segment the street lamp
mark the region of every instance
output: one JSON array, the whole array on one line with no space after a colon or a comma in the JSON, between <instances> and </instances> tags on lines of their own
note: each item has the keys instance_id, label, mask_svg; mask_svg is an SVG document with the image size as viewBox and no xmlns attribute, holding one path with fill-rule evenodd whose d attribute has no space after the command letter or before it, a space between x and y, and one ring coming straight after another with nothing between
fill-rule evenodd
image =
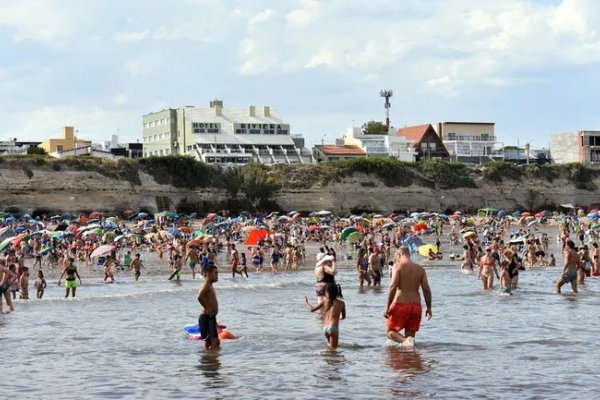
<instances>
[{"instance_id":1,"label":"street lamp","mask_svg":"<svg viewBox=\"0 0 600 400\"><path fill-rule=\"evenodd\" d=\"M75 131L74 140L74 155L76 158L77 154L77 140L78 130Z\"/></svg>"}]
</instances>

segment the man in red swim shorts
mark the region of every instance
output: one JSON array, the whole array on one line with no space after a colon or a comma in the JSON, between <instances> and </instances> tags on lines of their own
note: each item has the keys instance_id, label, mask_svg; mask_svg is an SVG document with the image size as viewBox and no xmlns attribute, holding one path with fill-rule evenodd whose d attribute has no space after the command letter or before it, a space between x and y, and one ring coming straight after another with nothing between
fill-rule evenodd
<instances>
[{"instance_id":1,"label":"man in red swim shorts","mask_svg":"<svg viewBox=\"0 0 600 400\"><path fill-rule=\"evenodd\" d=\"M422 289L426 305L426 315L430 320L432 316L431 304L432 297L426 273L424 268L410 259L410 253L407 247L402 246L396 253L388 295L384 316L387 320L386 327L386 337L407 347L414 347L414 337L420 326L422 313L420 291ZM400 333L404 329L404 334Z\"/></svg>"}]
</instances>

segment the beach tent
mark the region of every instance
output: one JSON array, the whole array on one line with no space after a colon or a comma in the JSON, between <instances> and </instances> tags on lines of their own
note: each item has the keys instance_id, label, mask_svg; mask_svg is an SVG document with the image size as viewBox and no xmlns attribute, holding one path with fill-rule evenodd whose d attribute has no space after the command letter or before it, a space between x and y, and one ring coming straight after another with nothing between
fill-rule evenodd
<instances>
[{"instance_id":1,"label":"beach tent","mask_svg":"<svg viewBox=\"0 0 600 400\"><path fill-rule=\"evenodd\" d=\"M430 256L429 255L429 251L430 249L434 252L432 253L437 253L438 249L434 244L426 244L418 247L418 252L421 256L426 257Z\"/></svg>"},{"instance_id":2,"label":"beach tent","mask_svg":"<svg viewBox=\"0 0 600 400\"><path fill-rule=\"evenodd\" d=\"M256 229L249 231L248 237L245 242L245 245L250 246L256 246L260 240L265 240L268 234L268 231L264 229Z\"/></svg>"},{"instance_id":3,"label":"beach tent","mask_svg":"<svg viewBox=\"0 0 600 400\"><path fill-rule=\"evenodd\" d=\"M499 210L494 208L483 208L478 210L477 216L481 218L493 216L499 212Z\"/></svg>"}]
</instances>

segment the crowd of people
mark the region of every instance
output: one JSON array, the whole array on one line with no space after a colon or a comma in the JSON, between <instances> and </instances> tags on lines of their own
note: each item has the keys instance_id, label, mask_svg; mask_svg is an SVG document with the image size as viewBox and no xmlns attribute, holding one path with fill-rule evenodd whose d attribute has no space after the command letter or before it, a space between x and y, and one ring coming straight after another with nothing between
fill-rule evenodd
<instances>
[{"instance_id":1,"label":"crowd of people","mask_svg":"<svg viewBox=\"0 0 600 400\"><path fill-rule=\"evenodd\" d=\"M95 220L41 218L24 222L14 219L0 228L4 256L0 258L0 313L5 302L9 313L14 311L13 299L29 300L30 270L34 271L36 298L42 299L47 286L46 273L56 276L59 286L64 277L65 297L75 297L77 287L83 284L78 267L101 264L105 283L112 283L118 274L130 274L135 282L139 282L143 269L169 271L171 279L179 280L187 269L193 279L201 275L206 279L198 296L202 308L199 324L208 337L212 337L218 308L212 283L217 282L219 270L229 272L234 279L266 271L296 271L314 265L317 302L314 306L306 299L306 306L312 311L322 312L326 337L330 346L336 347L339 335L339 321L347 316L341 288L336 279L339 256L355 265L358 286L380 286L386 274L390 277L389 295L384 314L387 319L387 338L410 345L420 324L420 289L425 299L427 316L431 317L431 293L424 268L410 257L418 253L426 263L455 262L462 272L476 274L485 290L494 289L494 279L499 281L499 291L510 295L518 288L520 272L526 269L556 266L556 258L549 248L550 240L547 230L537 230L543 219L525 225L508 216L477 219L453 215L421 213L411 216L399 215L339 218L329 215L300 217L298 212L290 216L273 213L268 216L232 217L214 214L202 219L121 219L101 216ZM600 276L600 251L596 242L599 235L588 220L562 215L556 218L558 229L557 240L563 251L564 269L554 288L559 292L564 284L570 283L575 293L587 276ZM446 257L441 248L462 245L462 254L451 253ZM146 266L143 261L149 253L155 253L158 266ZM319 249L317 253L307 254L307 243Z\"/></svg>"}]
</instances>

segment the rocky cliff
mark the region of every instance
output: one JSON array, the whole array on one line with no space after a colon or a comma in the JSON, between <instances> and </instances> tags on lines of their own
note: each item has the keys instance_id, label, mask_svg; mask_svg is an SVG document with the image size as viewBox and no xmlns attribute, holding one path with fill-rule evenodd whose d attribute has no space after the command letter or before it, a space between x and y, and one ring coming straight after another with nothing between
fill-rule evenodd
<instances>
[{"instance_id":1,"label":"rocky cliff","mask_svg":"<svg viewBox=\"0 0 600 400\"><path fill-rule=\"evenodd\" d=\"M342 213L364 210L387 212L399 210L471 210L483 207L490 207L508 209L525 209L556 208L561 202L588 206L599 203L600 178L594 173L575 179L568 173L530 173L498 175L493 176L480 170L468 170L469 184L452 185L453 176L433 178L424 174L402 184L390 184L390 177L377 171L369 173L357 171L331 172L315 166L286 166L269 171L269 176L277 181L277 189L271 192L266 199L278 204L284 210L315 210L326 209ZM152 212L164 209L177 209L185 205L206 212L231 203L231 191L215 181L203 187L186 187L166 182L163 174L130 164L125 168L105 167L106 161L92 161L83 164L77 163L31 160L13 160L0 162L0 208L15 207L24 212L71 212L97 210L147 209ZM244 199L244 193L239 192L238 199ZM237 206L245 203L239 200Z\"/></svg>"}]
</instances>

